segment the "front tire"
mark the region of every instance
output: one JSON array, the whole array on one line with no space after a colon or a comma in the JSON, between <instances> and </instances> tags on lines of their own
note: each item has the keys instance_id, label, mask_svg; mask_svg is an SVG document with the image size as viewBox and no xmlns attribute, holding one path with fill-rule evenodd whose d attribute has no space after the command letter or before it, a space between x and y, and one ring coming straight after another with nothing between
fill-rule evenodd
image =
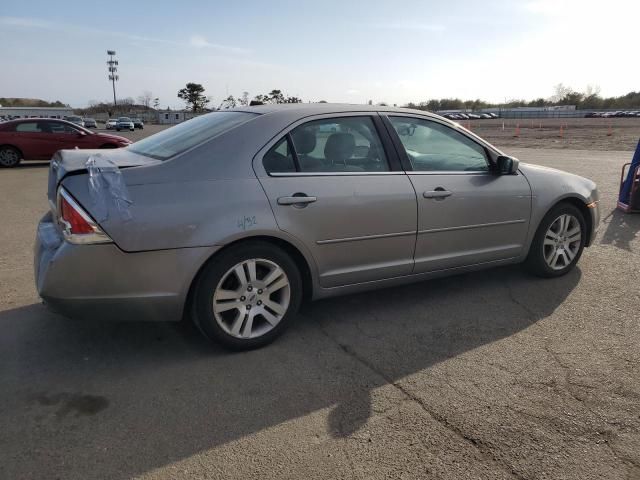
<instances>
[{"instance_id":1,"label":"front tire","mask_svg":"<svg viewBox=\"0 0 640 480\"><path fill-rule=\"evenodd\" d=\"M525 265L530 272L538 276L549 278L565 275L574 268L581 256L584 249L587 233L586 222L582 213L576 206L568 203L561 203L549 211L540 224L533 240Z\"/></svg>"},{"instance_id":2,"label":"front tire","mask_svg":"<svg viewBox=\"0 0 640 480\"><path fill-rule=\"evenodd\" d=\"M250 241L231 248L212 259L200 274L192 298L191 312L195 323L208 338L234 350L245 350L257 348L268 344L284 332L294 319L302 299L302 282L299 270L294 261L280 248L265 242Z\"/></svg>"},{"instance_id":3,"label":"front tire","mask_svg":"<svg viewBox=\"0 0 640 480\"><path fill-rule=\"evenodd\" d=\"M4 146L0 148L0 167L10 168L18 165L22 159L22 155L20 151L14 147L10 146Z\"/></svg>"}]
</instances>

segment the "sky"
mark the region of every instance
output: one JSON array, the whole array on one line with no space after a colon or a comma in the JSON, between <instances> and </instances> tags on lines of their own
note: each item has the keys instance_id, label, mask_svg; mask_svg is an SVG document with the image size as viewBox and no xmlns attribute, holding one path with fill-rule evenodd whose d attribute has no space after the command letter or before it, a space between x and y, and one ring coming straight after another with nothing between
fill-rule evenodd
<instances>
[{"instance_id":1,"label":"sky","mask_svg":"<svg viewBox=\"0 0 640 480\"><path fill-rule=\"evenodd\" d=\"M160 99L161 108L184 106L176 92L188 82L202 83L215 106L229 94L239 96L246 90L251 97L278 89L307 101L402 104L447 97L503 102L507 99L549 97L558 82L581 91L589 85L600 87L602 96L620 95L640 88L640 62L633 59L638 57L637 20L640 16L640 2L631 0L538 0L534 1L464 0L392 0L202 1L107 1L99 3L70 0L60 2L5 2L0 10L0 97L24 97L63 101L75 107L112 99L111 85L107 79L106 50L116 50L119 63L118 97L137 97L147 90Z\"/></svg>"}]
</instances>

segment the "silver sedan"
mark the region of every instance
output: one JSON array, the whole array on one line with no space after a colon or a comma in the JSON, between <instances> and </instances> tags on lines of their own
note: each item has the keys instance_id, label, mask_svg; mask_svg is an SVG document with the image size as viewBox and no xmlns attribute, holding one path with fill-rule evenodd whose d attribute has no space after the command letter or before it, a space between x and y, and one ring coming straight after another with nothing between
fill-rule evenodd
<instances>
[{"instance_id":1,"label":"silver sedan","mask_svg":"<svg viewBox=\"0 0 640 480\"><path fill-rule=\"evenodd\" d=\"M35 253L35 275L38 292L46 303L66 315L90 319L178 320L188 315L207 337L235 349L256 348L273 340L291 324L303 299L316 299L508 264L522 263L537 276L554 277L568 273L594 239L599 220L598 193L593 181L554 169L522 164L453 122L425 112L393 108L320 104L247 107L200 116L124 148L111 151L66 150L55 154L49 172L49 211L39 223Z\"/></svg>"}]
</instances>

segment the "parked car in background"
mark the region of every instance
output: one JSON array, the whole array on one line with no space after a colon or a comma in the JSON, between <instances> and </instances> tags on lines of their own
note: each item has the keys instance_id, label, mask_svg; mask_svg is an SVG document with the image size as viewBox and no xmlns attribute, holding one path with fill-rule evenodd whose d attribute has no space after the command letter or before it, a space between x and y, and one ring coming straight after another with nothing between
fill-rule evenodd
<instances>
[{"instance_id":1,"label":"parked car in background","mask_svg":"<svg viewBox=\"0 0 640 480\"><path fill-rule=\"evenodd\" d=\"M559 277L574 269L585 247L593 243L599 223L598 190L591 180L550 168L521 163L455 123L423 111L386 107L321 104L249 106L202 115L109 154L111 164L121 166L122 189L100 191L101 203L92 195L85 163L93 151L63 150L57 153L49 173L49 211L38 226L35 253L35 277L38 294L57 311L85 319L175 320L189 316L206 336L235 349L255 348L271 342L290 325L303 298L315 299L523 261L529 270L542 277ZM130 204L122 202L124 186ZM98 205L108 205L108 215Z\"/></svg>"},{"instance_id":2,"label":"parked car in background","mask_svg":"<svg viewBox=\"0 0 640 480\"><path fill-rule=\"evenodd\" d=\"M132 118L131 120L134 125L134 128L144 129L144 125L143 121L139 118Z\"/></svg>"},{"instance_id":3,"label":"parked car in background","mask_svg":"<svg viewBox=\"0 0 640 480\"><path fill-rule=\"evenodd\" d=\"M0 125L0 167L13 167L19 164L21 160L49 160L59 149L95 149L116 148L130 145L131 141L123 137L93 132L68 121L53 119L23 119L4 122Z\"/></svg>"},{"instance_id":4,"label":"parked car in background","mask_svg":"<svg viewBox=\"0 0 640 480\"><path fill-rule=\"evenodd\" d=\"M127 130L134 131L135 127L132 121L129 117L119 117L116 122L116 124L115 129L118 131L123 130Z\"/></svg>"},{"instance_id":5,"label":"parked car in background","mask_svg":"<svg viewBox=\"0 0 640 480\"><path fill-rule=\"evenodd\" d=\"M91 118L85 118L83 119L84 127L87 128L97 128L97 124L95 119Z\"/></svg>"},{"instance_id":6,"label":"parked car in background","mask_svg":"<svg viewBox=\"0 0 640 480\"><path fill-rule=\"evenodd\" d=\"M114 129L115 129L117 124L117 120L115 119L108 119L105 123L105 127L107 130Z\"/></svg>"},{"instance_id":7,"label":"parked car in background","mask_svg":"<svg viewBox=\"0 0 640 480\"><path fill-rule=\"evenodd\" d=\"M65 120L75 124L79 126L84 127L84 122L81 116L67 116L63 119Z\"/></svg>"}]
</instances>

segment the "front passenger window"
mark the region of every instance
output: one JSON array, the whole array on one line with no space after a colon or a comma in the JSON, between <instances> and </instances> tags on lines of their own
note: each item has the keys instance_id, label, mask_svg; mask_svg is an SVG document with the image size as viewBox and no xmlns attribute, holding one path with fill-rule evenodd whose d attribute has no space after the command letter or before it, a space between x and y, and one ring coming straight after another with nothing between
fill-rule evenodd
<instances>
[{"instance_id":1,"label":"front passenger window","mask_svg":"<svg viewBox=\"0 0 640 480\"><path fill-rule=\"evenodd\" d=\"M451 128L432 121L407 117L389 117L391 122L403 145L409 160L414 171L463 171L476 172L488 171L488 165L486 153L483 147L467 137Z\"/></svg>"}]
</instances>

